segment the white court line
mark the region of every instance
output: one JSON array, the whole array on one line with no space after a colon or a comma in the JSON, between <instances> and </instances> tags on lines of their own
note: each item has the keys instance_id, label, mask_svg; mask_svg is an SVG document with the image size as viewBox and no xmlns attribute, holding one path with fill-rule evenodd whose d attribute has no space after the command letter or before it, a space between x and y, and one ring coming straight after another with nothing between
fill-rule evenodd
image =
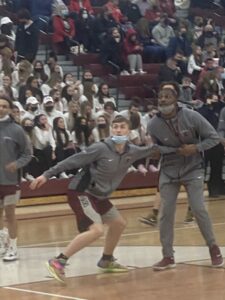
<instances>
[{"instance_id":1,"label":"white court line","mask_svg":"<svg viewBox=\"0 0 225 300\"><path fill-rule=\"evenodd\" d=\"M23 245L19 248L39 247L48 246L50 245L54 245L57 244L57 245L71 242L71 240L67 241L59 241L51 242L36 244ZM159 232L159 229L156 230L150 231L145 231L133 233L128 233L122 234L121 238L124 237L134 236L144 234L153 234ZM180 227L174 228L174 231L188 230L198 228L197 223L196 225L192 224L189 225L191 226L187 225L183 227ZM211 224L214 226L218 226L225 225L225 222L221 222L223 223L217 223ZM104 237L99 238L102 239L104 239Z\"/></svg>"},{"instance_id":2,"label":"white court line","mask_svg":"<svg viewBox=\"0 0 225 300\"><path fill-rule=\"evenodd\" d=\"M55 294L41 292L30 290L17 288L11 287L2 287L5 289L12 290L20 292L33 293L33 294L44 295L52 297L62 298L63 299L80 300L88 300L86 299L80 298L67 296Z\"/></svg>"}]
</instances>

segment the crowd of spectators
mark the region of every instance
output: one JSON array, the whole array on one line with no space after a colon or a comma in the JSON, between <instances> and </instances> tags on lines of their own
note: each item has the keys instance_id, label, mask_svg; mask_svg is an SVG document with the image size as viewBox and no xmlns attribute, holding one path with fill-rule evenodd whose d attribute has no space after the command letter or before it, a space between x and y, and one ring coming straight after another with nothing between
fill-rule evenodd
<instances>
[{"instance_id":1,"label":"crowd of spectators","mask_svg":"<svg viewBox=\"0 0 225 300\"><path fill-rule=\"evenodd\" d=\"M116 102L106 82L96 85L91 72L85 69L81 80L77 80L73 74L65 73L57 60L57 54L64 54L69 57L70 52L76 53L79 46L81 52L99 53L102 64L110 64L113 73L132 76L143 75L143 60L162 64L158 75L159 83L176 81L180 100L179 105L194 109L201 113L217 130L221 113L225 106L224 96L225 62L225 43L222 28L211 19L189 15L190 6L206 7L206 4L224 9L224 1L213 1L141 0L134 1L124 0L93 1L85 0L28 0L6 1L15 15L15 23L8 17L3 16L0 21L0 93L8 95L14 102L12 116L25 130L33 148L33 159L24 171L24 180L29 180L39 175L55 163L110 135L111 122L117 114L122 114L131 120L131 128L130 141L138 145L144 145L152 141L146 135L146 127L148 122L157 111L157 103L153 102L146 106L148 111L142 113L137 100L133 100L128 110L118 112ZM212 170L209 191L212 195L217 188L216 194L224 192L222 176L222 163L224 155L225 136L220 127L221 144L206 153L206 162L210 162ZM39 43L39 36L41 29L51 34L53 47L45 61L36 60ZM150 169L157 170L157 164L147 161L140 161L133 168L145 173ZM72 174L61 173L59 177L66 178Z\"/></svg>"}]
</instances>

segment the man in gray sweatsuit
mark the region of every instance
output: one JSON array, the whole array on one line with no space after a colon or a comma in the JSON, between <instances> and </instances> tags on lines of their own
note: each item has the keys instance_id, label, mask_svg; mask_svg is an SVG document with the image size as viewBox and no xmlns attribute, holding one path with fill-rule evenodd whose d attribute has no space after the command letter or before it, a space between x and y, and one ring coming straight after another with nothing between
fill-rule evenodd
<instances>
[{"instance_id":1,"label":"man in gray sweatsuit","mask_svg":"<svg viewBox=\"0 0 225 300\"><path fill-rule=\"evenodd\" d=\"M117 116L112 123L112 137L108 138L103 142L95 143L82 152L74 155L59 163L34 180L31 184L32 189L38 188L43 184L52 176L67 170L89 166L88 171L82 176L83 172L79 172L69 184L68 201L76 216L78 228L80 232L71 242L66 248L65 251L55 258L49 260L47 266L50 273L58 280L64 282L64 269L67 261L71 256L90 244L102 235L104 231L103 223L108 225L108 231L106 236L104 249L102 257L98 263L98 267L105 272L124 272L128 269L114 260L113 253L115 248L125 227L125 221L117 210L108 199L110 195L119 185L126 174L129 167L137 160L147 156L151 156L155 154L176 152L176 148L155 146L139 147L127 142L129 133L129 122L124 116Z\"/></svg>"},{"instance_id":2,"label":"man in gray sweatsuit","mask_svg":"<svg viewBox=\"0 0 225 300\"><path fill-rule=\"evenodd\" d=\"M17 249L17 228L15 212L16 205L20 197L20 189L19 185L20 181L20 174L21 168L28 164L31 159L31 148L25 133L21 126L14 122L9 115L12 107L12 103L7 97L0 97L0 255L3 255L3 261L13 261L18 258ZM7 230L3 230L3 215L4 211L7 220L9 236L9 244L7 243L8 237Z\"/></svg>"},{"instance_id":3,"label":"man in gray sweatsuit","mask_svg":"<svg viewBox=\"0 0 225 300\"><path fill-rule=\"evenodd\" d=\"M160 227L160 237L162 245L163 259L153 266L154 270L163 270L175 267L175 263L173 255L173 230L177 196L181 185L184 185L188 194L188 200L201 232L209 249L213 267L219 267L223 265L223 259L215 240L210 219L204 205L204 199L203 192L204 184L203 161L204 151L213 147L219 143L219 138L213 127L198 113L189 109L183 108L178 108L177 103L178 97L175 91L171 88L162 88L159 93L158 102L158 107L159 113L149 122L148 131L154 141L159 145L169 147L174 147L178 149L176 153L162 154L159 183L159 187L161 200Z\"/></svg>"}]
</instances>

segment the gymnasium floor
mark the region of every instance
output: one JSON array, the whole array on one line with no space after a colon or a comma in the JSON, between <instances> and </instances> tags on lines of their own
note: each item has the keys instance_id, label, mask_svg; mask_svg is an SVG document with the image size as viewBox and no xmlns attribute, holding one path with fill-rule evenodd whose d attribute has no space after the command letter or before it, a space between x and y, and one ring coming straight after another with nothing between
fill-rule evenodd
<instances>
[{"instance_id":1,"label":"gymnasium floor","mask_svg":"<svg viewBox=\"0 0 225 300\"><path fill-rule=\"evenodd\" d=\"M187 225L183 223L187 207L185 203L177 205L174 246L177 269L160 272L154 272L151 267L156 262L161 259L161 251L158 228L140 224L138 218L147 214L150 208L142 208L122 209L121 212L127 220L127 226L115 255L121 263L130 266L131 270L124 274L103 274L98 271L96 264L102 253L103 238L70 259L66 270L67 278L67 285L63 285L50 278L45 267L45 261L61 252L77 231L75 226L74 218L65 204L63 208L67 211L62 217L59 213L49 217L23 217L24 211L19 218L19 248L20 258L17 262L6 263L0 262L0 300L55 300L59 299L90 300L112 300L116 299L123 300L133 299L137 300L148 299L172 300L176 299L211 300L225 300L224 286L225 282L225 274L224 269L211 269L208 248L204 246L204 242L195 223ZM206 201L206 204L212 220L215 233L222 252L225 258L225 199ZM51 210L51 205L44 208Z\"/></svg>"}]
</instances>

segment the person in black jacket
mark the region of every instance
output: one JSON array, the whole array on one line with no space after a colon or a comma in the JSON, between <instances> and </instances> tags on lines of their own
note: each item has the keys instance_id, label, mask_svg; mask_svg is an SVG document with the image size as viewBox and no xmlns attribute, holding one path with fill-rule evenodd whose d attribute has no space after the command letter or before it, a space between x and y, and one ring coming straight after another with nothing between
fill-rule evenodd
<instances>
[{"instance_id":1,"label":"person in black jacket","mask_svg":"<svg viewBox=\"0 0 225 300\"><path fill-rule=\"evenodd\" d=\"M35 59L38 48L39 40L39 31L38 27L36 23L32 21L29 11L27 9L23 9L18 12L18 16L19 24L17 28L16 34L15 49L17 52L17 62L18 62L23 59L26 59L32 63Z\"/></svg>"}]
</instances>

